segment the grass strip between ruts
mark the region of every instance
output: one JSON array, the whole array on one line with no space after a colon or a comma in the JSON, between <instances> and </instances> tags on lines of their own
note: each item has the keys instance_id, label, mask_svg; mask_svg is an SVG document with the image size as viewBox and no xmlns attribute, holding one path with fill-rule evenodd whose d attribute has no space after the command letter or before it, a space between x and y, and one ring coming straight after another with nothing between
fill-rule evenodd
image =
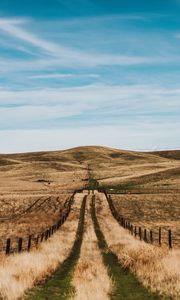
<instances>
[{"instance_id":1,"label":"grass strip between ruts","mask_svg":"<svg viewBox=\"0 0 180 300\"><path fill-rule=\"evenodd\" d=\"M81 249L82 242L84 230L85 211L86 205L86 200L87 196L84 196L80 211L80 215L77 232L76 233L76 238L73 246L69 256L60 266L48 280L42 284L36 286L30 293L28 297L25 298L28 300L64 300L69 299L75 292L71 284L72 280L73 273L77 262L79 258Z\"/></svg>"},{"instance_id":2,"label":"grass strip between ruts","mask_svg":"<svg viewBox=\"0 0 180 300\"><path fill-rule=\"evenodd\" d=\"M109 249L104 236L102 232L96 215L95 202L95 196L92 196L91 210L91 214L93 222L96 235L98 240L98 244L102 254L104 263L107 266L109 275L113 279L114 286L113 290L110 295L110 299L115 300L157 300L161 299L166 300L170 300L170 297L162 297L157 294L152 292L143 286L134 275L128 270L122 267L119 261L117 256Z\"/></svg>"}]
</instances>

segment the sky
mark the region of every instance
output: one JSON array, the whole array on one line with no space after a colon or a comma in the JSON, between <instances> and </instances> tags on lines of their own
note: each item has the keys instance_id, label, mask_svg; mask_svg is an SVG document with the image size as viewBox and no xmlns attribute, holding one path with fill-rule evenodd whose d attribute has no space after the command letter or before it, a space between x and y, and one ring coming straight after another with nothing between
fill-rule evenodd
<instances>
[{"instance_id":1,"label":"sky","mask_svg":"<svg viewBox=\"0 0 180 300\"><path fill-rule=\"evenodd\" d=\"M8 153L63 149L86 145L103 145L122 149L141 150L180 149L180 0L46 0L0 0L0 153Z\"/></svg>"}]
</instances>

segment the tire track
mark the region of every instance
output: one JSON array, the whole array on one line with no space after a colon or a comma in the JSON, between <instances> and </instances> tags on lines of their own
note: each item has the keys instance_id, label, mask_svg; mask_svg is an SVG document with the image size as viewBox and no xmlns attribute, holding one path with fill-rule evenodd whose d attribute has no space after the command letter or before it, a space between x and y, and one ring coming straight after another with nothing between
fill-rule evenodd
<instances>
[{"instance_id":1,"label":"tire track","mask_svg":"<svg viewBox=\"0 0 180 300\"><path fill-rule=\"evenodd\" d=\"M117 256L109 249L104 236L102 232L96 215L95 200L95 196L93 196L92 201L92 210L91 212L94 225L95 232L98 240L98 244L101 251L103 257L104 263L108 268L109 272L109 276L113 279L114 288L110 296L111 300L120 300L118 299L125 300L157 300L161 299L160 296L155 293L153 293L148 290L140 284L136 277L132 274L129 270L125 269L121 266Z\"/></svg>"},{"instance_id":2,"label":"tire track","mask_svg":"<svg viewBox=\"0 0 180 300\"><path fill-rule=\"evenodd\" d=\"M86 200L87 196L84 196L81 207L77 231L75 241L69 255L65 260L55 272L50 279L46 280L46 282L41 285L37 286L26 299L31 300L61 300L70 299L74 293L74 288L71 283L72 283L72 278L74 270L80 255L82 240L83 239L85 215Z\"/></svg>"},{"instance_id":3,"label":"tire track","mask_svg":"<svg viewBox=\"0 0 180 300\"><path fill-rule=\"evenodd\" d=\"M109 299L108 293L110 293L112 285L111 279L109 278L107 269L104 264L98 245L98 242L95 234L91 217L91 196L87 196L87 203L85 217L85 229L81 251L80 258L76 267L75 270L72 283L74 285L76 293L75 292L74 300L94 300L96 299L101 300L105 300Z\"/></svg>"}]
</instances>

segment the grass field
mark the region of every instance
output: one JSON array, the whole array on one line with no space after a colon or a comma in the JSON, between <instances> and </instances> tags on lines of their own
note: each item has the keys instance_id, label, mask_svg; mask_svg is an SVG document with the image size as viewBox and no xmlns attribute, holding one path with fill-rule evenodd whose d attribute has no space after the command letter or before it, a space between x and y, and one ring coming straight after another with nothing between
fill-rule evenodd
<instances>
[{"instance_id":1,"label":"grass field","mask_svg":"<svg viewBox=\"0 0 180 300\"><path fill-rule=\"evenodd\" d=\"M29 253L16 254L6 257L2 252L7 238L11 238L12 247L17 247L18 237L27 238L28 234L36 235L55 223L66 208L64 204L74 192L87 188L94 189L106 189L111 196L117 211L133 224L157 231L161 226L163 243L166 239L164 233L171 229L174 237L179 238L180 186L180 151L151 152L136 152L100 147L90 147L80 147L63 151L33 153L5 155L0 155L0 249L1 253L0 270L0 297L4 300L13 300L24 299L24 294L31 299L60 299L89 300L93 298L99 300L112 299L143 300L147 299L180 300L180 294L180 251L180 245L179 240L173 242L173 250L169 251L167 247L159 247L142 242L132 236L118 224L111 214L105 198L102 193L95 192L94 201L91 209L91 193L87 198L87 204L82 216L80 209L85 193L80 192L75 195L76 200L65 224L46 242L41 243Z\"/></svg>"},{"instance_id":2,"label":"grass field","mask_svg":"<svg viewBox=\"0 0 180 300\"><path fill-rule=\"evenodd\" d=\"M5 249L6 241L7 237L11 239L11 249L17 249L18 237L24 238L23 247L27 249L28 237L29 235L33 235L35 238L45 230L57 222L62 214L67 209L64 205L71 195L72 194L59 194L57 195L49 195L38 197L34 195L31 197L27 197L23 196L17 198L17 196L13 197L2 197L1 204L0 227L0 249Z\"/></svg>"},{"instance_id":3,"label":"grass field","mask_svg":"<svg viewBox=\"0 0 180 300\"><path fill-rule=\"evenodd\" d=\"M27 240L27 236L32 234L36 236L44 230L55 223L59 218L63 211L65 211L64 204L66 200L70 197L75 190L80 189L87 184L87 165L83 165L64 151L63 153L59 152L50 152L4 155L0 155L0 250L5 249L6 238L11 238L11 243L12 247L17 248L17 238L21 237Z\"/></svg>"},{"instance_id":4,"label":"grass field","mask_svg":"<svg viewBox=\"0 0 180 300\"><path fill-rule=\"evenodd\" d=\"M111 195L114 204L117 210L126 220L131 222L135 226L145 228L149 230L153 230L154 234L154 239L157 244L158 240L158 230L160 226L162 229L162 241L164 245L168 243L168 229L171 229L173 234L173 246L180 247L180 220L179 216L180 210L180 194L124 194L126 195L121 194L119 195Z\"/></svg>"}]
</instances>

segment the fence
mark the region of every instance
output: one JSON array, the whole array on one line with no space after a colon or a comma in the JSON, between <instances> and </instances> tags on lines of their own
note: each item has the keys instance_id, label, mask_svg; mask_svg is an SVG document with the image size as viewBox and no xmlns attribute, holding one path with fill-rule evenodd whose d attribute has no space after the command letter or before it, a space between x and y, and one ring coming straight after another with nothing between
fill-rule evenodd
<instances>
[{"instance_id":1,"label":"fence","mask_svg":"<svg viewBox=\"0 0 180 300\"><path fill-rule=\"evenodd\" d=\"M5 247L1 249L1 252L5 251L6 255L9 255L13 253L19 253L23 251L29 251L33 248L38 246L41 242L46 241L57 231L66 220L71 210L71 207L74 201L74 197L77 191L73 193L73 194L64 204L64 208L66 209L60 217L58 221L53 225L41 233L37 235L29 235L29 236L25 238L19 237L17 239L17 243L16 248L12 247L11 239L9 238L6 240Z\"/></svg>"},{"instance_id":2,"label":"fence","mask_svg":"<svg viewBox=\"0 0 180 300\"><path fill-rule=\"evenodd\" d=\"M106 191L103 191L106 197L110 209L112 214L119 224L124 228L128 230L130 234L134 235L135 237L139 237L139 239L152 244L155 242L155 233L153 230L149 230L146 228L134 225L128 221L122 216L118 213L115 207L110 195L109 197ZM169 229L167 232L166 239L169 249L172 249L173 247L173 241L175 240L172 236L172 230ZM162 246L162 228L160 228L159 227L158 232L156 235L159 247L160 246Z\"/></svg>"}]
</instances>

